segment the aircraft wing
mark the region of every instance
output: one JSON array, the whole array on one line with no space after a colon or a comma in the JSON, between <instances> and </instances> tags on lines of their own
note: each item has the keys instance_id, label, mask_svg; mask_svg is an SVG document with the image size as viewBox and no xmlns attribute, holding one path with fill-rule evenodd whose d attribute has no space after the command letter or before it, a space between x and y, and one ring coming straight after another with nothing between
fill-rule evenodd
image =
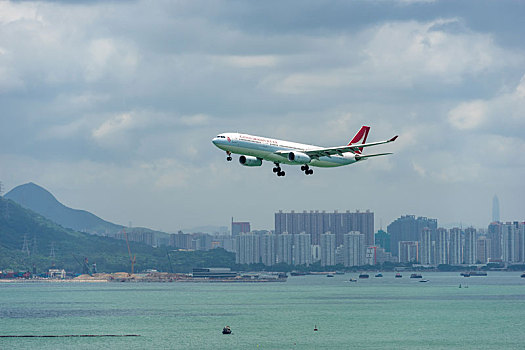
<instances>
[{"instance_id":1,"label":"aircraft wing","mask_svg":"<svg viewBox=\"0 0 525 350\"><path fill-rule=\"evenodd\" d=\"M303 152L311 157L316 157L336 155L342 155L343 153L350 152L354 153L361 148L366 147L374 146L387 143L392 142L396 140L398 136L397 135L392 138L388 140L369 143L361 144L355 144L344 146L333 147L327 148L321 148L313 150L308 150ZM361 158L365 158L370 157L375 155L368 156L361 156ZM379 154L377 155L384 155L389 153Z\"/></svg>"}]
</instances>

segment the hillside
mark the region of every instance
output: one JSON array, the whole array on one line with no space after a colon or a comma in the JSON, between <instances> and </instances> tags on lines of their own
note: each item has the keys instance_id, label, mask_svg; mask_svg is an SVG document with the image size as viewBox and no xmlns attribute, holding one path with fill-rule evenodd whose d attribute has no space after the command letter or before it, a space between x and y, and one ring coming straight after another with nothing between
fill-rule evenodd
<instances>
[{"instance_id":1,"label":"hillside","mask_svg":"<svg viewBox=\"0 0 525 350\"><path fill-rule=\"evenodd\" d=\"M16 187L7 193L4 198L13 200L15 202L65 227L78 231L93 233L110 233L117 232L124 227L104 220L89 212L70 208L61 203L47 190L33 183L28 183Z\"/></svg>"},{"instance_id":2,"label":"hillside","mask_svg":"<svg viewBox=\"0 0 525 350\"><path fill-rule=\"evenodd\" d=\"M89 264L96 263L98 272L130 271L130 261L125 241L75 231L70 229L66 229L38 214L10 200L0 197L0 269L31 270L34 263L39 273L45 271L55 263L56 267L63 268L69 271L82 272L82 267L81 263L86 256L89 260ZM222 266L229 267L234 264L235 258L233 254L220 249L207 252L195 252L191 254L174 252L170 253L173 272L190 272L192 267L205 266ZM136 258L135 271L142 271L146 269L156 269L162 271L170 271L170 267L166 248L154 248L144 244L131 242L131 249ZM54 246L55 258L50 258L51 246ZM22 251L24 240L27 241L27 250Z\"/></svg>"}]
</instances>

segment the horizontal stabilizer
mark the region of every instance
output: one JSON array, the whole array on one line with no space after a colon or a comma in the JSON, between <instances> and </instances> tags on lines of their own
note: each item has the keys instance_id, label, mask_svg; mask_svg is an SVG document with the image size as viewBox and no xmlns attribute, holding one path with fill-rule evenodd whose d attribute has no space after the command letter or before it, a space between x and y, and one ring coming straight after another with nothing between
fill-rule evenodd
<instances>
[{"instance_id":1,"label":"horizontal stabilizer","mask_svg":"<svg viewBox=\"0 0 525 350\"><path fill-rule=\"evenodd\" d=\"M356 154L355 156L356 160L359 160L368 158L372 157L388 155L393 154L393 153L389 152L391 153L384 153L374 154L366 155Z\"/></svg>"}]
</instances>

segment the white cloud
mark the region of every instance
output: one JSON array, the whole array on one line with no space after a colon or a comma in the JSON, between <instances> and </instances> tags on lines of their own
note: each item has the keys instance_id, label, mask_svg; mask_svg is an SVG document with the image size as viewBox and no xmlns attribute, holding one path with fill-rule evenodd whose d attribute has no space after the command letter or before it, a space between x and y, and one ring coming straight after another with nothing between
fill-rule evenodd
<instances>
[{"instance_id":1,"label":"white cloud","mask_svg":"<svg viewBox=\"0 0 525 350\"><path fill-rule=\"evenodd\" d=\"M479 126L484 123L487 117L487 105L482 101L479 100L463 103L451 110L448 115L448 119L451 124L456 128L462 130L473 129Z\"/></svg>"}]
</instances>

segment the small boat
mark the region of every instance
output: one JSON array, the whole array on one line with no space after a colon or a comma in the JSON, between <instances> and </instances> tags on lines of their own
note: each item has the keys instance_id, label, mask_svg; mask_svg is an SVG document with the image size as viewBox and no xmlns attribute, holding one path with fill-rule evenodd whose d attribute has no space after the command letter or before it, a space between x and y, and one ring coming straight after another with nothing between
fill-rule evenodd
<instances>
[{"instance_id":1,"label":"small boat","mask_svg":"<svg viewBox=\"0 0 525 350\"><path fill-rule=\"evenodd\" d=\"M487 272L483 271L471 271L470 274L470 276L487 276Z\"/></svg>"},{"instance_id":2,"label":"small boat","mask_svg":"<svg viewBox=\"0 0 525 350\"><path fill-rule=\"evenodd\" d=\"M326 277L334 277L334 275L332 274L327 274Z\"/></svg>"},{"instance_id":3,"label":"small boat","mask_svg":"<svg viewBox=\"0 0 525 350\"><path fill-rule=\"evenodd\" d=\"M411 274L410 278L422 278L422 275L418 273L415 273Z\"/></svg>"},{"instance_id":4,"label":"small boat","mask_svg":"<svg viewBox=\"0 0 525 350\"><path fill-rule=\"evenodd\" d=\"M469 272L464 272L460 273L461 276L466 277L470 277L471 275L471 273Z\"/></svg>"},{"instance_id":5,"label":"small boat","mask_svg":"<svg viewBox=\"0 0 525 350\"><path fill-rule=\"evenodd\" d=\"M523 278L525 278L525 272L523 273L522 273L520 277Z\"/></svg>"},{"instance_id":6,"label":"small boat","mask_svg":"<svg viewBox=\"0 0 525 350\"><path fill-rule=\"evenodd\" d=\"M349 282L357 282L357 279L353 278L351 278L350 277Z\"/></svg>"},{"instance_id":7,"label":"small boat","mask_svg":"<svg viewBox=\"0 0 525 350\"><path fill-rule=\"evenodd\" d=\"M318 331L317 325L314 326L314 331Z\"/></svg>"},{"instance_id":8,"label":"small boat","mask_svg":"<svg viewBox=\"0 0 525 350\"><path fill-rule=\"evenodd\" d=\"M380 273L379 273L374 276L376 277L382 277L384 276Z\"/></svg>"},{"instance_id":9,"label":"small boat","mask_svg":"<svg viewBox=\"0 0 525 350\"><path fill-rule=\"evenodd\" d=\"M364 279L369 278L369 275L367 274L360 274L359 277L360 279Z\"/></svg>"},{"instance_id":10,"label":"small boat","mask_svg":"<svg viewBox=\"0 0 525 350\"><path fill-rule=\"evenodd\" d=\"M395 276L395 278L402 278L402 275L400 273L396 273Z\"/></svg>"},{"instance_id":11,"label":"small boat","mask_svg":"<svg viewBox=\"0 0 525 350\"><path fill-rule=\"evenodd\" d=\"M225 326L222 331L222 334L230 334L232 333L231 330L230 326Z\"/></svg>"},{"instance_id":12,"label":"small boat","mask_svg":"<svg viewBox=\"0 0 525 350\"><path fill-rule=\"evenodd\" d=\"M424 283L429 282L430 281L426 279L423 279L418 281Z\"/></svg>"}]
</instances>

